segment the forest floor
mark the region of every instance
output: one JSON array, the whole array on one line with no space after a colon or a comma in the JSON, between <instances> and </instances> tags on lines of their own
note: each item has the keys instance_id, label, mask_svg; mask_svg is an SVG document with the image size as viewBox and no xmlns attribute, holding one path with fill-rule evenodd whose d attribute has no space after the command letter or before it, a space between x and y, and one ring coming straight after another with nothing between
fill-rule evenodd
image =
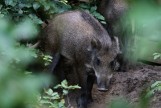
<instances>
[{"instance_id":1,"label":"forest floor","mask_svg":"<svg viewBox=\"0 0 161 108\"><path fill-rule=\"evenodd\" d=\"M143 90L150 86L152 84L156 81L161 80L161 67L159 66L153 66L145 65L141 64L143 65L136 66L136 68L131 69L127 72L114 72L114 76L113 76L109 90L106 92L101 92L97 90L97 88L96 83L94 86L92 91L93 101L93 102L88 105L88 108L108 108L109 103L113 100L119 98L117 97L122 97L120 98L122 101L122 98L126 99L130 104L138 103L139 101L139 97ZM161 93L157 92L152 98L152 99L149 106L151 106L148 108L161 108ZM70 95L69 96L70 102L72 107L69 108L76 108L75 96L76 95L72 94Z\"/></svg>"}]
</instances>

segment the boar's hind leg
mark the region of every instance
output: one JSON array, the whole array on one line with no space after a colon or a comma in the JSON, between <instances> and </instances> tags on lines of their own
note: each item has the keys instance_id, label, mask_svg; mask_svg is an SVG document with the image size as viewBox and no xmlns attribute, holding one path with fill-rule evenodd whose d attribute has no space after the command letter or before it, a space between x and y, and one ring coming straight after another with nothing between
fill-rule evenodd
<instances>
[{"instance_id":1,"label":"boar's hind leg","mask_svg":"<svg viewBox=\"0 0 161 108\"><path fill-rule=\"evenodd\" d=\"M55 71L56 65L57 67L59 60L60 62L60 54L58 53L54 54L52 56L52 62L49 66L49 72L52 73Z\"/></svg>"},{"instance_id":2,"label":"boar's hind leg","mask_svg":"<svg viewBox=\"0 0 161 108\"><path fill-rule=\"evenodd\" d=\"M65 71L61 68L63 64L62 60L62 56L58 53L55 54L51 57L53 57L52 62L49 66L49 68L48 68L50 73L52 76L53 81L51 82L55 83L52 85L55 85L59 83L63 80L65 79L64 72Z\"/></svg>"}]
</instances>

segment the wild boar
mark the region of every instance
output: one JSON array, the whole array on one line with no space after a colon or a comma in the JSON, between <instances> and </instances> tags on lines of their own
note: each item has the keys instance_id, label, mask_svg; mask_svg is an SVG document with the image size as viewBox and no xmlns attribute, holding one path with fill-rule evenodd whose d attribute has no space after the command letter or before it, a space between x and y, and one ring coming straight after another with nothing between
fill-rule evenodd
<instances>
[{"instance_id":1,"label":"wild boar","mask_svg":"<svg viewBox=\"0 0 161 108\"><path fill-rule=\"evenodd\" d=\"M130 52L128 47L130 40L130 38L127 33L127 28L126 30L125 25L127 25L126 21L122 19L126 16L126 15L129 8L129 4L128 4L127 0L101 0L99 5L98 7L98 11L104 16L107 23L105 27L106 27L108 32L109 32L109 35L113 37L116 36L119 38L120 43L120 47L123 55L122 56L123 58L119 60L123 60L118 62L122 62L120 64L120 71L125 71L127 70L128 58L129 60L128 56L130 55L131 57L131 53L128 52ZM131 25L127 26L130 27L130 26ZM130 44L132 44L131 42Z\"/></svg>"},{"instance_id":2,"label":"wild boar","mask_svg":"<svg viewBox=\"0 0 161 108\"><path fill-rule=\"evenodd\" d=\"M69 72L66 71L70 71L75 75L78 82L81 87L81 93L77 100L78 108L86 108L88 102L92 101L92 97L91 92L93 85L95 77L97 82L98 90L102 91L106 91L108 90L110 78L112 73L111 74L110 62L114 59L118 52L119 51L117 39L113 40L112 40L107 32L95 18L87 12L83 11L75 10L77 11L71 11L56 15L49 23L47 27L45 29L45 38L46 36L45 45L45 49L47 53L53 56L53 61L51 65L52 69L50 70L55 74L60 71L55 71L58 65L61 69L61 75L64 74L64 75ZM63 68L60 67L62 66Z\"/></svg>"}]
</instances>

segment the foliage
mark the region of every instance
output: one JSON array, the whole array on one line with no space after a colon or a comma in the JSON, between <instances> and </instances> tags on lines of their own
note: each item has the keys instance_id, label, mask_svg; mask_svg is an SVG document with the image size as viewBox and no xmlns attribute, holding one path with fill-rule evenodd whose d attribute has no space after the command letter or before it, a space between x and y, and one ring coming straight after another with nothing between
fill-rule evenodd
<instances>
[{"instance_id":1,"label":"foliage","mask_svg":"<svg viewBox=\"0 0 161 108\"><path fill-rule=\"evenodd\" d=\"M41 106L46 106L52 108L64 108L65 106L65 104L64 106L65 102L64 98L61 98L59 94L57 93L59 92L53 92L53 90L51 89L47 89L49 90L45 91L45 96L42 96L42 97L40 101Z\"/></svg>"},{"instance_id":2,"label":"foliage","mask_svg":"<svg viewBox=\"0 0 161 108\"><path fill-rule=\"evenodd\" d=\"M141 94L140 99L139 97L139 102L134 104L135 103L132 103L123 98L119 98L115 99L111 102L110 103L108 108L148 108L149 103L149 99L150 101L151 97L146 97L145 93L146 94L148 92L143 91L145 94Z\"/></svg>"},{"instance_id":3,"label":"foliage","mask_svg":"<svg viewBox=\"0 0 161 108\"><path fill-rule=\"evenodd\" d=\"M122 98L119 98L114 100L109 104L109 108L132 108L131 104L130 106L129 104L126 100Z\"/></svg>"},{"instance_id":4,"label":"foliage","mask_svg":"<svg viewBox=\"0 0 161 108\"><path fill-rule=\"evenodd\" d=\"M81 88L77 85L72 86L68 86L68 84L66 80L65 80L60 83L62 84L59 84L53 88L56 89L61 88L62 92L62 93L55 92L51 89L49 89L45 91L45 96L44 94L40 100L40 103L42 107L43 105L51 108L65 108L65 96L67 96L69 92L69 90L78 89L79 89Z\"/></svg>"},{"instance_id":5,"label":"foliage","mask_svg":"<svg viewBox=\"0 0 161 108\"><path fill-rule=\"evenodd\" d=\"M60 88L66 90L79 89L81 88L77 85L72 86L68 86L68 84L66 80L65 80L60 83L62 84L59 84L53 88L56 89ZM63 91L63 93L64 95L69 94L65 91Z\"/></svg>"},{"instance_id":6,"label":"foliage","mask_svg":"<svg viewBox=\"0 0 161 108\"><path fill-rule=\"evenodd\" d=\"M101 14L97 12L97 6L96 5L92 6L89 4L85 3L81 3L78 8L81 8L90 12L93 16L99 20L100 20L101 23L106 24L105 19Z\"/></svg>"},{"instance_id":7,"label":"foliage","mask_svg":"<svg viewBox=\"0 0 161 108\"><path fill-rule=\"evenodd\" d=\"M27 65L32 62L32 60L35 54L34 50L23 45L20 45L18 41L20 37L18 36L21 34L25 33L30 32L30 34L25 34L29 36L27 37L34 37L28 35L36 35L35 32L30 29L24 29L22 27L25 22L26 28L32 28L35 30L37 30L36 26L33 26L33 24L31 20L27 20L27 19L20 23L16 25L10 25L13 23L9 21L1 18L0 21L0 71L0 108L27 108L29 104L29 103L36 104L37 100L37 94L39 94L41 87L47 85L49 82L49 78L45 75L38 75L36 76L28 73L26 70ZM23 30L19 30L22 28Z\"/></svg>"},{"instance_id":8,"label":"foliage","mask_svg":"<svg viewBox=\"0 0 161 108\"><path fill-rule=\"evenodd\" d=\"M159 59L161 59L161 54L159 53L153 53L154 59L154 60Z\"/></svg>"},{"instance_id":9,"label":"foliage","mask_svg":"<svg viewBox=\"0 0 161 108\"><path fill-rule=\"evenodd\" d=\"M156 92L161 91L161 81L156 81L155 83L151 85L151 86L148 90L148 92L146 96L149 97L153 96L155 93Z\"/></svg>"},{"instance_id":10,"label":"foliage","mask_svg":"<svg viewBox=\"0 0 161 108\"><path fill-rule=\"evenodd\" d=\"M106 24L105 19L101 14L97 12L97 7L95 3L91 2L92 3L81 3L77 6L73 6L74 9L82 9L88 11L90 13L103 24ZM95 2L95 1L94 0L94 2Z\"/></svg>"},{"instance_id":11,"label":"foliage","mask_svg":"<svg viewBox=\"0 0 161 108\"><path fill-rule=\"evenodd\" d=\"M63 93L59 94L58 92L54 92L50 89L48 89L42 97L40 95L40 89L45 86L48 86L49 82L49 78L45 75L34 75L30 72L26 71L26 66L27 68L28 64L32 62L33 58L37 57L36 52L35 50L19 43L19 38L23 38L18 35L25 33L30 32L30 34L24 34L28 36L28 38L32 38L34 36L29 36L30 35L36 35L35 32L30 29L23 29L22 27L25 22L25 27L34 28L32 29L37 30L36 26L33 26L33 22L29 19L25 19L24 22L22 22L16 25L11 25L12 23L7 20L7 21L4 19L0 19L0 60L1 58L0 65L0 108L29 108L27 107L36 108L42 108L42 107L47 105L49 107L56 108L61 107L61 108L65 107L65 103L64 96L68 95L70 89L71 90L81 88L77 85L73 86L68 86L68 84L66 80L62 82L54 88L56 89L61 88ZM44 59L49 62L51 62L51 57L49 56L44 56ZM38 97L41 97L39 100L38 101ZM22 28L23 30L20 29Z\"/></svg>"},{"instance_id":12,"label":"foliage","mask_svg":"<svg viewBox=\"0 0 161 108\"><path fill-rule=\"evenodd\" d=\"M46 55L42 54L43 59L44 61L44 65L47 66L52 62L52 57L50 55Z\"/></svg>"},{"instance_id":13,"label":"foliage","mask_svg":"<svg viewBox=\"0 0 161 108\"><path fill-rule=\"evenodd\" d=\"M160 54L155 52L159 52L160 50L161 44L161 40L160 38L161 32L159 28L161 27L161 10L159 2L158 4L154 3L156 2L155 0L151 0L147 2L143 1L135 0L137 1L133 1L130 5L131 8L126 15L127 15L124 21L123 22L125 29L129 32L128 35L135 39L133 45L131 45L132 43L131 41L129 46L134 46L134 56L135 54L136 58L140 58L147 59L149 56L150 54L150 58L152 57L153 53L155 53L154 55L154 59L160 58ZM124 23L128 22L128 24L127 25Z\"/></svg>"},{"instance_id":14,"label":"foliage","mask_svg":"<svg viewBox=\"0 0 161 108\"><path fill-rule=\"evenodd\" d=\"M17 22L21 21L24 17L28 17L33 20L36 24L42 24L44 20L48 19L49 18L54 14L58 13L63 12L70 9L71 8L70 5L67 5L67 1L65 0L1 0L0 3L0 17L2 18L6 18L6 17L13 20Z\"/></svg>"}]
</instances>

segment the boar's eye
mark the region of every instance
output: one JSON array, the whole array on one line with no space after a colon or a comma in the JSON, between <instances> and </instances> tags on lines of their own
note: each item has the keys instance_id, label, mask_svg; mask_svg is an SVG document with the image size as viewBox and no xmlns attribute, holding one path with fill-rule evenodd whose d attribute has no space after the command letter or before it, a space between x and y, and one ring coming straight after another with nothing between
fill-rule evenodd
<instances>
[{"instance_id":1,"label":"boar's eye","mask_svg":"<svg viewBox=\"0 0 161 108\"><path fill-rule=\"evenodd\" d=\"M106 51L109 51L109 47L108 48L107 46Z\"/></svg>"},{"instance_id":2,"label":"boar's eye","mask_svg":"<svg viewBox=\"0 0 161 108\"><path fill-rule=\"evenodd\" d=\"M100 65L101 62L100 59L97 58L96 60L96 64L99 65Z\"/></svg>"}]
</instances>

